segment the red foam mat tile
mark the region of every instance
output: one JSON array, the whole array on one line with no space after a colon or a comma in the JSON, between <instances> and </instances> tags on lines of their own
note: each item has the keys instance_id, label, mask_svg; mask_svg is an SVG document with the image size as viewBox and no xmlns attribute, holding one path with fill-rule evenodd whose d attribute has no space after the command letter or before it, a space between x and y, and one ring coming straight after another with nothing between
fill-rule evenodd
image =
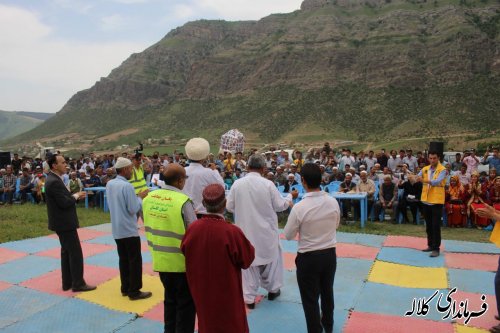
<instances>
[{"instance_id":1,"label":"red foam mat tile","mask_svg":"<svg viewBox=\"0 0 500 333\"><path fill-rule=\"evenodd\" d=\"M485 271L496 272L498 267L498 255L481 254L461 253L445 253L446 264L448 268L467 269L472 270L481 270Z\"/></svg>"},{"instance_id":2,"label":"red foam mat tile","mask_svg":"<svg viewBox=\"0 0 500 333\"><path fill-rule=\"evenodd\" d=\"M496 314L497 310L496 304L496 300L494 295L485 295L486 297L485 301L488 306L487 310L482 316L475 318L471 318L467 326L488 330L492 327L498 325L498 321L494 318ZM467 309L470 311L477 312L481 311L481 306L484 304L481 298L482 294L465 292L461 291L457 291L451 295L453 299L456 303L457 309L462 301L468 300L468 305ZM457 322L464 325L465 317L460 319L456 319ZM441 302L444 307L448 304L445 300ZM491 282L483 281L479 282L477 283L493 283Z\"/></svg>"},{"instance_id":3,"label":"red foam mat tile","mask_svg":"<svg viewBox=\"0 0 500 333\"><path fill-rule=\"evenodd\" d=\"M144 312L143 318L163 323L164 321L164 304L165 303L161 302L158 304L150 310L145 313ZM195 331L199 330L198 329L198 320L196 316L195 321Z\"/></svg>"},{"instance_id":4,"label":"red foam mat tile","mask_svg":"<svg viewBox=\"0 0 500 333\"><path fill-rule=\"evenodd\" d=\"M62 291L61 269L56 270L33 279L24 282L19 285L32 289L56 295L70 297L74 296L78 294L71 291ZM118 269L89 265L85 265L84 270L84 277L86 282L90 285L98 285L119 275Z\"/></svg>"},{"instance_id":5,"label":"red foam mat tile","mask_svg":"<svg viewBox=\"0 0 500 333\"><path fill-rule=\"evenodd\" d=\"M295 262L296 254L294 253L284 252L282 253L283 257L284 268L288 270L292 270L296 268Z\"/></svg>"},{"instance_id":6,"label":"red foam mat tile","mask_svg":"<svg viewBox=\"0 0 500 333\"><path fill-rule=\"evenodd\" d=\"M439 322L414 318L408 318L359 312L353 312L348 319L343 331L345 333L383 332L384 333L438 333L453 333L454 329L452 323Z\"/></svg>"},{"instance_id":7,"label":"red foam mat tile","mask_svg":"<svg viewBox=\"0 0 500 333\"><path fill-rule=\"evenodd\" d=\"M0 264L3 264L7 262L22 258L28 255L27 254L27 253L20 252L11 250L6 248L0 248Z\"/></svg>"},{"instance_id":8,"label":"red foam mat tile","mask_svg":"<svg viewBox=\"0 0 500 333\"><path fill-rule=\"evenodd\" d=\"M375 247L366 246L357 244L345 243L337 243L336 247L336 251L337 257L342 258L354 258L371 260L375 260L377 256L380 249Z\"/></svg>"},{"instance_id":9,"label":"red foam mat tile","mask_svg":"<svg viewBox=\"0 0 500 333\"><path fill-rule=\"evenodd\" d=\"M80 228L82 229L78 229L78 233L80 241L85 241L100 237L109 234L109 233L94 230L90 229ZM59 240L57 234L52 234L48 236L48 237Z\"/></svg>"},{"instance_id":10,"label":"red foam mat tile","mask_svg":"<svg viewBox=\"0 0 500 333\"><path fill-rule=\"evenodd\" d=\"M148 319L164 323L164 303L160 302L150 310L144 313L143 317L147 319Z\"/></svg>"},{"instance_id":11,"label":"red foam mat tile","mask_svg":"<svg viewBox=\"0 0 500 333\"><path fill-rule=\"evenodd\" d=\"M6 282L0 281L0 291L2 291L11 287L12 285Z\"/></svg>"},{"instance_id":12,"label":"red foam mat tile","mask_svg":"<svg viewBox=\"0 0 500 333\"><path fill-rule=\"evenodd\" d=\"M427 248L427 239L422 237L400 236L387 236L382 246L391 247L399 247L415 249L419 250ZM444 251L444 246L445 245L441 244L441 251Z\"/></svg>"},{"instance_id":13,"label":"red foam mat tile","mask_svg":"<svg viewBox=\"0 0 500 333\"><path fill-rule=\"evenodd\" d=\"M159 276L158 272L155 272L153 269L153 265L150 261L150 263L143 263L143 273L146 274L154 276Z\"/></svg>"},{"instance_id":14,"label":"red foam mat tile","mask_svg":"<svg viewBox=\"0 0 500 333\"><path fill-rule=\"evenodd\" d=\"M84 258L92 256L115 249L115 246L111 245L100 244L88 243L82 242L81 245L83 253ZM36 255L49 257L56 258L60 258L60 247L36 253Z\"/></svg>"}]
</instances>

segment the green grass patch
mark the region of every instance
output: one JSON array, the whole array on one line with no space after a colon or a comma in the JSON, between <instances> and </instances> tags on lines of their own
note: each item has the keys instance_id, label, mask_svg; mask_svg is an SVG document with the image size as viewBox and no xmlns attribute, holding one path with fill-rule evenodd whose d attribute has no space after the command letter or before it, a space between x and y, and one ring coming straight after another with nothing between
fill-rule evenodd
<instances>
[{"instance_id":1,"label":"green grass patch","mask_svg":"<svg viewBox=\"0 0 500 333\"><path fill-rule=\"evenodd\" d=\"M0 234L0 243L48 235L54 232L48 230L47 206L43 205L38 205L27 204L23 205L0 206L0 223L2 230ZM86 209L83 207L78 207L77 212L80 224L80 228L110 222L109 214L99 209Z\"/></svg>"},{"instance_id":2,"label":"green grass patch","mask_svg":"<svg viewBox=\"0 0 500 333\"><path fill-rule=\"evenodd\" d=\"M368 221L362 229L359 223L349 225L341 224L338 231L343 232L366 234L385 235L394 235L418 237L426 237L425 225L403 224L393 224L389 222L373 222ZM475 242L489 242L490 232L472 228L454 228L442 227L442 240L455 240ZM288 215L289 214L283 213L278 214L280 229L285 227ZM336 241L342 242L341 238Z\"/></svg>"}]
</instances>

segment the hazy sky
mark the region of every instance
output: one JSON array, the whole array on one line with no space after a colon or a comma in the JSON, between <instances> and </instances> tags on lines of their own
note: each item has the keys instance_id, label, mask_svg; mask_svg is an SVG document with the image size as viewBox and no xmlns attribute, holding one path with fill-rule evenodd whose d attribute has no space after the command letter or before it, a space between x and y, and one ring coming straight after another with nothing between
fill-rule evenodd
<instances>
[{"instance_id":1,"label":"hazy sky","mask_svg":"<svg viewBox=\"0 0 500 333\"><path fill-rule=\"evenodd\" d=\"M69 98L78 91L89 88L102 77L108 76L112 69L118 67L130 54L141 51L158 41L172 29L196 19L255 20L273 13L285 13L299 9L301 0L110 0L0 0L0 110L21 111L55 112L60 110Z\"/></svg>"}]
</instances>

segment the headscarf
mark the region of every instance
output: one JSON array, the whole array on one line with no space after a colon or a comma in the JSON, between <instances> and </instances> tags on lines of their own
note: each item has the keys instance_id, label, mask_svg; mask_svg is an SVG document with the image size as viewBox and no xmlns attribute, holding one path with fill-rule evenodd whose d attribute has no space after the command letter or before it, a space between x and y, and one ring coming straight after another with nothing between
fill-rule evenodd
<instances>
[{"instance_id":1,"label":"headscarf","mask_svg":"<svg viewBox=\"0 0 500 333\"><path fill-rule=\"evenodd\" d=\"M460 181L459 177L456 175L455 175L450 178L450 182L449 193L451 198L460 198L460 197L464 190L464 188ZM451 182L454 181L456 185L454 186L451 185Z\"/></svg>"}]
</instances>

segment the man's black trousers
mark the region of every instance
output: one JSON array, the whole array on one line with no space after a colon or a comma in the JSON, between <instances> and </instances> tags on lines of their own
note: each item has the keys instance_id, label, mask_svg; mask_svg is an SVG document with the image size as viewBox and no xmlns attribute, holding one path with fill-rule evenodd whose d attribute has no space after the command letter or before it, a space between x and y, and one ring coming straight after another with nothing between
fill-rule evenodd
<instances>
[{"instance_id":1,"label":"man's black trousers","mask_svg":"<svg viewBox=\"0 0 500 333\"><path fill-rule=\"evenodd\" d=\"M335 247L329 249L314 251L303 253L298 253L296 259L297 275L297 279L306 321L308 333L320 333L324 331L327 333L333 332L334 316L333 318L334 308L334 297L333 286L337 263ZM321 297L321 315L317 299Z\"/></svg>"}]
</instances>

